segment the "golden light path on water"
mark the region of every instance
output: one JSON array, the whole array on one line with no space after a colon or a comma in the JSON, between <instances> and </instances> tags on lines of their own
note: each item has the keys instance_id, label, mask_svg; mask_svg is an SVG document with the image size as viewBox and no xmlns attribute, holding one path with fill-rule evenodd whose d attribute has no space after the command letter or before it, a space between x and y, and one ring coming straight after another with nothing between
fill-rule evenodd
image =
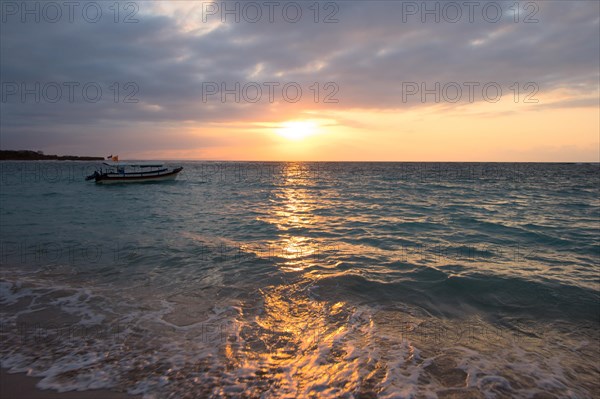
<instances>
[{"instance_id":1,"label":"golden light path on water","mask_svg":"<svg viewBox=\"0 0 600 399\"><path fill-rule=\"evenodd\" d=\"M350 392L370 392L373 386L360 387L361 382L369 381L369 375L383 372L372 359L357 353L357 347L367 347L373 327L373 321L353 309L344 301L321 300L310 292L322 275L312 270L322 250L319 243L306 237L296 236L290 233L325 221L313 212L319 202L304 187L299 164L288 164L282 190L277 193L276 205L268 218L268 222L275 224L280 232L279 241L272 244L278 251L276 255L280 269L290 274L289 281L281 285L260 289L261 298L255 308L245 315L239 332L244 344L228 343L224 351L229 361L237 370L247 370L246 378L254 380L245 394L256 395L266 392L272 397L333 397ZM264 379L263 383L256 383L255 376Z\"/></svg>"}]
</instances>

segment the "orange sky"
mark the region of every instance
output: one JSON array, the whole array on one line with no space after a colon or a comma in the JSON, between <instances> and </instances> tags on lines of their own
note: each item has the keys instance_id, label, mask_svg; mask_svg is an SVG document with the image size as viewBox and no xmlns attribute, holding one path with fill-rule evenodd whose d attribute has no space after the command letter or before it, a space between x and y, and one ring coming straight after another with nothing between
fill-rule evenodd
<instances>
[{"instance_id":1,"label":"orange sky","mask_svg":"<svg viewBox=\"0 0 600 399\"><path fill-rule=\"evenodd\" d=\"M600 162L599 110L589 107L550 107L543 104L551 104L565 97L542 94L538 95L539 104L514 103L510 97L495 103L481 103L452 107L442 104L423 106L412 109L385 110L357 109L321 112L318 108L300 110L280 121L257 121L216 123L203 126L191 126L184 128L187 136L230 138L226 145L204 148L124 154L130 158L165 159L177 159L299 161L477 161Z\"/></svg>"}]
</instances>

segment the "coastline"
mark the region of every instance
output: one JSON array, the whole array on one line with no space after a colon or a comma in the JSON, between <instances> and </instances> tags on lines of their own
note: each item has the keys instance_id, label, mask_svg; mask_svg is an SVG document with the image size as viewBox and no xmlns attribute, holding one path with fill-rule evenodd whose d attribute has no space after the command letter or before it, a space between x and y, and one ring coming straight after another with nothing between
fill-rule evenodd
<instances>
[{"instance_id":1,"label":"coastline","mask_svg":"<svg viewBox=\"0 0 600 399\"><path fill-rule=\"evenodd\" d=\"M57 155L46 155L42 152L27 150L0 150L0 160L11 161L42 161L46 160L69 161L99 161L104 160L104 157L91 156Z\"/></svg>"},{"instance_id":2,"label":"coastline","mask_svg":"<svg viewBox=\"0 0 600 399\"><path fill-rule=\"evenodd\" d=\"M0 372L0 398L5 399L20 399L24 398L31 399L137 399L141 399L141 395L131 395L126 393L113 391L104 389L98 390L60 392L53 390L43 390L37 387L37 383L43 378L27 376L26 373L9 373L7 369L1 367Z\"/></svg>"}]
</instances>

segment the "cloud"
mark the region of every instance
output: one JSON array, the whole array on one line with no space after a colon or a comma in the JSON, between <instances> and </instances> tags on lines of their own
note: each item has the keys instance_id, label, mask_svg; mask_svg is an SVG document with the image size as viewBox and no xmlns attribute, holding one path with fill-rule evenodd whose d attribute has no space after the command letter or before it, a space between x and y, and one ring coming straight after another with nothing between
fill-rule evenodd
<instances>
[{"instance_id":1,"label":"cloud","mask_svg":"<svg viewBox=\"0 0 600 399\"><path fill-rule=\"evenodd\" d=\"M538 84L540 96L558 89L577 89L582 98L597 96L599 73L599 2L536 2L538 23L524 23L523 19L533 10L520 9L519 23L515 23L510 2L491 2L502 7L503 19L494 23L485 20L480 13L487 3L481 1L471 24L464 8L462 20L451 24L442 13L440 23L432 22L432 15L424 24L419 14L407 15L406 2L377 2L354 1L333 3L330 10L319 2L318 24L309 3L301 3L303 16L298 23L287 22L278 9L270 23L265 7L260 22L250 23L242 17L237 24L231 17L223 24L220 15L206 15L206 3L174 3L138 2L137 23L122 23L126 10L122 9L116 24L109 3L100 3L104 15L97 23L89 23L79 15L72 24L64 18L57 23L21 22L19 15L2 15L6 20L0 27L2 49L0 71L6 100L1 103L2 146L36 147L33 143L71 143L100 136L120 140L108 127L133 132L143 129L156 145L167 131L172 139L182 139L176 134L178 123L195 123L200 126L221 122L244 121L275 121L312 109L336 112L347 109L401 110L423 106L420 95L403 97L403 82L413 82L431 89L436 83L497 82L508 93L513 82ZM298 103L287 102L282 88L289 82L296 82L303 91ZM38 103L32 94L21 100L21 85L33 88L40 81L42 97ZM88 102L82 88L88 83L91 94L97 86L103 91L98 102ZM46 101L54 87L46 85L55 81L64 91L56 103ZM586 101L579 98L565 98L551 107L569 107ZM65 82L77 82L73 102L67 101ZM221 98L220 89L236 89L240 101L232 93ZM263 92L255 103L247 100L257 98L256 85L245 86L255 81ZM220 7L235 7L236 2L217 2ZM322 103L327 95L337 99L338 103ZM321 22L330 15L339 22L333 24ZM474 101L482 101L482 92L477 88ZM276 82L271 100L268 82ZM214 84L219 88L216 94L207 94ZM464 91L460 103L468 102L468 94ZM15 87L10 84L18 84L17 94L7 94Z\"/></svg>"}]
</instances>

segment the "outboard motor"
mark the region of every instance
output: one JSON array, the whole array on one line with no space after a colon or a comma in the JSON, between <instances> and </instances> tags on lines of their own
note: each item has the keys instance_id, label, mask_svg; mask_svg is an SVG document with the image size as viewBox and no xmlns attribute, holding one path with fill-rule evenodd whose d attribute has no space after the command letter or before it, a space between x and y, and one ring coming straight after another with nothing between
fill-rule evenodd
<instances>
[{"instance_id":1,"label":"outboard motor","mask_svg":"<svg viewBox=\"0 0 600 399\"><path fill-rule=\"evenodd\" d=\"M87 176L85 180L88 181L94 179L95 179L101 175L97 172L99 171L95 171L92 175Z\"/></svg>"}]
</instances>

